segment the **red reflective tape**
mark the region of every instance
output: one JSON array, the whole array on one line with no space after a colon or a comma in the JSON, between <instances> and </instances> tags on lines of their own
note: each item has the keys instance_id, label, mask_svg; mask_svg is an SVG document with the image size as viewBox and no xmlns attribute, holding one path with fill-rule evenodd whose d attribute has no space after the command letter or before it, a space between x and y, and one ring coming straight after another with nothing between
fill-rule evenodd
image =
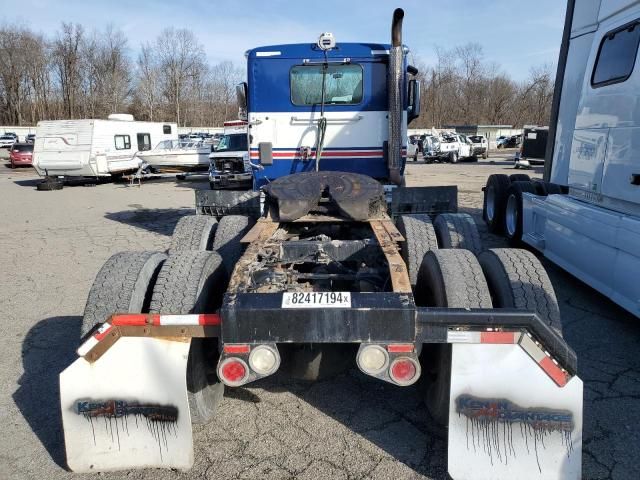
<instances>
[{"instance_id":1,"label":"red reflective tape","mask_svg":"<svg viewBox=\"0 0 640 480\"><path fill-rule=\"evenodd\" d=\"M393 353L404 353L413 352L415 347L411 344L394 344L392 345L388 345L387 348L388 352Z\"/></svg>"},{"instance_id":2,"label":"red reflective tape","mask_svg":"<svg viewBox=\"0 0 640 480\"><path fill-rule=\"evenodd\" d=\"M481 336L480 343L501 344L512 344L516 343L516 332L481 332Z\"/></svg>"},{"instance_id":3,"label":"red reflective tape","mask_svg":"<svg viewBox=\"0 0 640 480\"><path fill-rule=\"evenodd\" d=\"M221 319L219 315L217 314L201 314L198 319L200 325L220 325L221 323Z\"/></svg>"},{"instance_id":4,"label":"red reflective tape","mask_svg":"<svg viewBox=\"0 0 640 480\"><path fill-rule=\"evenodd\" d=\"M108 323L108 327L103 330L99 331L95 334L92 336L98 341L100 341L104 339L112 329L112 325Z\"/></svg>"},{"instance_id":5,"label":"red reflective tape","mask_svg":"<svg viewBox=\"0 0 640 480\"><path fill-rule=\"evenodd\" d=\"M554 363L550 357L545 357L538 363L541 367L547 374L558 386L563 387L567 384L568 380L568 375L560 369L560 367Z\"/></svg>"},{"instance_id":6,"label":"red reflective tape","mask_svg":"<svg viewBox=\"0 0 640 480\"><path fill-rule=\"evenodd\" d=\"M147 324L148 315L142 314L124 314L122 315L114 315L111 322L113 325L120 326L143 326Z\"/></svg>"},{"instance_id":7,"label":"red reflective tape","mask_svg":"<svg viewBox=\"0 0 640 480\"><path fill-rule=\"evenodd\" d=\"M249 345L238 345L226 344L228 345L224 345L224 353L240 354L245 353L249 353L250 348Z\"/></svg>"}]
</instances>

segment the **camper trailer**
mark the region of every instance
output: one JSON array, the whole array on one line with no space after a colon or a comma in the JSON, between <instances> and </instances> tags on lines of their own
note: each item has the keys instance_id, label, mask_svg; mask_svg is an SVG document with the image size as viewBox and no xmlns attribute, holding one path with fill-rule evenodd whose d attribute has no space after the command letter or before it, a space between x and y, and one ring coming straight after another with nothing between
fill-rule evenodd
<instances>
[{"instance_id":1,"label":"camper trailer","mask_svg":"<svg viewBox=\"0 0 640 480\"><path fill-rule=\"evenodd\" d=\"M177 125L173 123L145 122L135 121L132 115L113 114L106 119L94 119L42 121L37 125L33 165L41 176L56 177L107 177L137 170L139 165L138 152L149 150L163 140L177 139Z\"/></svg>"}]
</instances>

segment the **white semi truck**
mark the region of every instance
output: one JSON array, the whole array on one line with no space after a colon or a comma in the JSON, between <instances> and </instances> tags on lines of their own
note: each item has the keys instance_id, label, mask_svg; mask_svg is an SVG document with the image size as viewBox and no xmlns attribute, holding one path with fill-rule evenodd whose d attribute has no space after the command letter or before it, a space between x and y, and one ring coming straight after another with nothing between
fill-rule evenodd
<instances>
[{"instance_id":1,"label":"white semi truck","mask_svg":"<svg viewBox=\"0 0 640 480\"><path fill-rule=\"evenodd\" d=\"M636 64L640 39L640 3L636 1L619 1L607 0L581 1L569 0L563 41L560 53L543 181L531 181L521 176L491 175L485 188L484 217L491 231L504 233L514 243L523 242L543 253L546 257L640 318L640 147L640 111L636 106L640 100L640 68Z\"/></svg>"}]
</instances>

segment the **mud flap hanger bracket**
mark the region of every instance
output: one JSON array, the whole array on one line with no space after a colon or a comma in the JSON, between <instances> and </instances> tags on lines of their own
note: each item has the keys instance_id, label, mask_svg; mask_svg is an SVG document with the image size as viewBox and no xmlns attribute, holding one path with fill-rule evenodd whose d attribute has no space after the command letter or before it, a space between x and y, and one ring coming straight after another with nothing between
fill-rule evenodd
<instances>
[{"instance_id":1,"label":"mud flap hanger bracket","mask_svg":"<svg viewBox=\"0 0 640 480\"><path fill-rule=\"evenodd\" d=\"M85 340L77 350L77 354L91 363L96 361L114 344L122 337L145 337L170 339L178 341L188 341L192 338L203 337L220 337L220 317L216 314L170 315L148 314L116 314L108 321L103 324L89 336Z\"/></svg>"},{"instance_id":2,"label":"mud flap hanger bracket","mask_svg":"<svg viewBox=\"0 0 640 480\"><path fill-rule=\"evenodd\" d=\"M558 386L563 387L577 372L577 356L557 331L542 321L535 313L518 310L500 309L501 310L467 309L418 308L416 317L417 343L476 343L499 344L518 344L545 372Z\"/></svg>"}]
</instances>

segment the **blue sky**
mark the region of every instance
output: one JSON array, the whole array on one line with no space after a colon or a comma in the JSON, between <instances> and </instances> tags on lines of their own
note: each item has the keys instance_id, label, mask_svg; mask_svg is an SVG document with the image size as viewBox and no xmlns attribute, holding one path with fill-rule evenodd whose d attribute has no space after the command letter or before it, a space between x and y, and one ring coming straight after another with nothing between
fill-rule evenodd
<instances>
[{"instance_id":1,"label":"blue sky","mask_svg":"<svg viewBox=\"0 0 640 480\"><path fill-rule=\"evenodd\" d=\"M137 51L141 43L155 38L164 27L190 28L204 45L209 61L231 60L239 64L244 60L242 56L247 49L262 45L285 43L301 43L315 41L321 31L333 32L338 41L358 41L389 42L391 12L397 5L405 9L404 41L423 62L428 64L435 58L435 45L447 48L473 41L482 44L487 62L497 62L504 71L517 80L525 79L532 66L556 62L562 33L566 3L560 0L406 0L391 2L380 0L322 0L316 1L268 0L264 1L242 0L229 1L225 0L156 1L146 0L1 0L3 15L0 23L17 21L47 35L54 34L63 20L81 23L89 30L111 23L126 32L132 52Z\"/></svg>"}]
</instances>

